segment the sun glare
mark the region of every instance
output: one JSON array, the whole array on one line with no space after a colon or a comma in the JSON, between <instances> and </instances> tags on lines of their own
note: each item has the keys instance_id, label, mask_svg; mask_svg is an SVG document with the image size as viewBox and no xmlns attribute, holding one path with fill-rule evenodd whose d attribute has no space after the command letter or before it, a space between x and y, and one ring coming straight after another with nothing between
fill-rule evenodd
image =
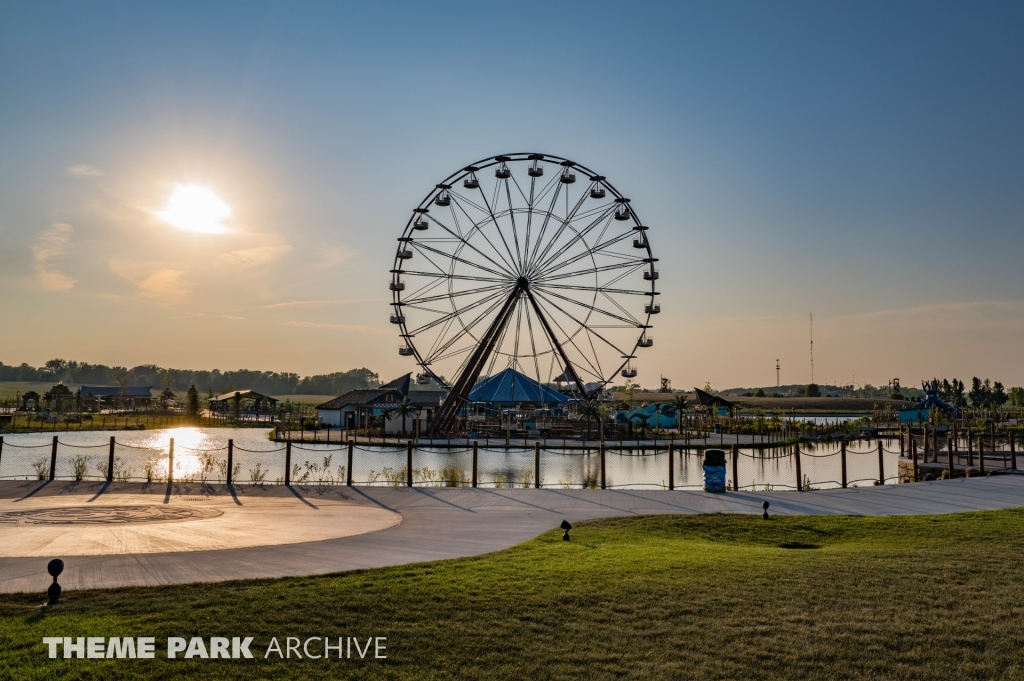
<instances>
[{"instance_id":1,"label":"sun glare","mask_svg":"<svg viewBox=\"0 0 1024 681\"><path fill-rule=\"evenodd\" d=\"M165 211L155 214L161 219L180 229L192 232L218 234L230 231L221 223L231 215L232 209L211 191L203 187L178 185L169 200Z\"/></svg>"}]
</instances>

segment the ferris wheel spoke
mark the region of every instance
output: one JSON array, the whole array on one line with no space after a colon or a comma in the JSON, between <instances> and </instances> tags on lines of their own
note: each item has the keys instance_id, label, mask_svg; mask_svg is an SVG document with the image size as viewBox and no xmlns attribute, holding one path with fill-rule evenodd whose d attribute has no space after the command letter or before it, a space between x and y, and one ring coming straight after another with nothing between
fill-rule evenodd
<instances>
[{"instance_id":1,"label":"ferris wheel spoke","mask_svg":"<svg viewBox=\"0 0 1024 681\"><path fill-rule=\"evenodd\" d=\"M545 259L549 251L558 240L563 232L572 222L576 213L584 203L588 195L585 191L575 205L571 213L567 210L566 217L563 219L559 218L560 224L555 234L547 244L535 262L541 261ZM565 196L567 201L569 193L567 189Z\"/></svg>"},{"instance_id":2,"label":"ferris wheel spoke","mask_svg":"<svg viewBox=\"0 0 1024 681\"><path fill-rule=\"evenodd\" d=\"M596 368L587 356L577 345L572 335L567 333L558 320L549 314L546 316L542 314L543 307L538 299L540 296L531 295L531 301L551 340L566 365L570 368L580 390L585 396L587 392L577 372L577 368L587 371L591 375L597 377L600 382L605 378L596 373ZM565 338L565 343L571 345L590 368L575 364L569 358L565 350L564 344L559 343L548 323L547 317L551 317L550 322L555 324Z\"/></svg>"},{"instance_id":3,"label":"ferris wheel spoke","mask_svg":"<svg viewBox=\"0 0 1024 681\"><path fill-rule=\"evenodd\" d=\"M580 260L597 255L618 258L631 258L636 257L606 250L611 247L630 238L631 234L627 232L598 243L592 247L588 247L578 253L558 262L554 262L562 253L554 254L543 266L536 271L541 276L553 273ZM567 244L563 252L573 244Z\"/></svg>"},{"instance_id":4,"label":"ferris wheel spoke","mask_svg":"<svg viewBox=\"0 0 1024 681\"><path fill-rule=\"evenodd\" d=\"M588 325L570 313L551 301L544 300L549 304L575 323L587 329L611 348L618 352L621 356L631 354L623 350L612 341L592 330L599 328L636 328L635 324L609 326L595 325ZM543 298L542 294L538 293L537 298Z\"/></svg>"},{"instance_id":5,"label":"ferris wheel spoke","mask_svg":"<svg viewBox=\"0 0 1024 681\"><path fill-rule=\"evenodd\" d=\"M548 295L574 304L585 308L597 313L610 317L628 324L631 323L638 328L643 325L637 320L622 317L590 304L550 291L543 291Z\"/></svg>"},{"instance_id":6,"label":"ferris wheel spoke","mask_svg":"<svg viewBox=\"0 0 1024 681\"><path fill-rule=\"evenodd\" d=\"M508 273L503 273L499 271L491 269L480 264L440 250L422 243L414 242L410 243L419 250L424 249L453 260L462 264L479 269L499 277L505 276L509 276ZM437 267L437 265L430 260L429 257L423 254L425 258Z\"/></svg>"},{"instance_id":7,"label":"ferris wheel spoke","mask_svg":"<svg viewBox=\"0 0 1024 681\"><path fill-rule=\"evenodd\" d=\"M645 264L644 259L634 259L634 260L600 266L586 270L582 270L545 277L539 282L545 285L552 280L557 280L586 275L591 275L596 272L602 272L625 268L631 268L635 271Z\"/></svg>"},{"instance_id":8,"label":"ferris wheel spoke","mask_svg":"<svg viewBox=\"0 0 1024 681\"><path fill-rule=\"evenodd\" d=\"M486 318L498 307L505 301L505 297L500 297L492 305L482 312L469 322L465 324L461 324L461 328L456 334L439 346L435 343L430 352L431 361L438 361L435 357L438 353L445 352L461 339L467 335L471 335L472 330L481 321ZM446 330L443 334L439 335L439 340L448 333ZM452 317L453 320L458 317Z\"/></svg>"},{"instance_id":9,"label":"ferris wheel spoke","mask_svg":"<svg viewBox=\"0 0 1024 681\"><path fill-rule=\"evenodd\" d=\"M447 272L427 272L407 270L395 271L400 274L412 276L418 276L442 279L448 279L464 281L497 282L508 283L508 277L496 278L492 278L476 276L451 274Z\"/></svg>"},{"instance_id":10,"label":"ferris wheel spoke","mask_svg":"<svg viewBox=\"0 0 1024 681\"><path fill-rule=\"evenodd\" d=\"M538 383L542 383L540 371L538 355L534 334L529 305L526 309L527 324L529 333L531 352L535 370L536 379ZM542 401L543 399L543 391L542 393Z\"/></svg>"},{"instance_id":11,"label":"ferris wheel spoke","mask_svg":"<svg viewBox=\"0 0 1024 681\"><path fill-rule=\"evenodd\" d=\"M600 291L601 295L624 314L629 317L635 321L638 327L644 324L637 319L622 306L619 302L614 299L604 291Z\"/></svg>"},{"instance_id":12,"label":"ferris wheel spoke","mask_svg":"<svg viewBox=\"0 0 1024 681\"><path fill-rule=\"evenodd\" d=\"M513 239L516 249L517 262L519 266L517 271L521 272L523 268L523 263L514 212L512 204L512 198L508 180L503 181L506 191L506 196L508 204L508 215L511 225Z\"/></svg>"},{"instance_id":13,"label":"ferris wheel spoke","mask_svg":"<svg viewBox=\"0 0 1024 681\"><path fill-rule=\"evenodd\" d=\"M641 295L648 296L652 293L650 291L608 288L604 286L586 286L578 285L578 286L562 284L553 284L543 283L535 286L541 290L552 289L590 291L595 292L597 291L615 294L632 295Z\"/></svg>"},{"instance_id":14,"label":"ferris wheel spoke","mask_svg":"<svg viewBox=\"0 0 1024 681\"><path fill-rule=\"evenodd\" d=\"M506 249L510 258L514 261L516 259L513 255L492 208L485 195L482 186L479 189L481 197L484 201L487 208L487 212ZM495 199L497 195L497 184L496 186Z\"/></svg>"},{"instance_id":15,"label":"ferris wheel spoke","mask_svg":"<svg viewBox=\"0 0 1024 681\"><path fill-rule=\"evenodd\" d=\"M560 247L552 254L544 259L544 261L535 265L532 271L543 273L548 269L551 263L559 258L575 245L582 241L585 246L587 244L583 239L603 221L611 221L611 216L610 211L606 214L602 214L585 227L577 231L573 237ZM594 252L594 249L588 249L576 259L586 257ZM623 236L619 240L627 237Z\"/></svg>"},{"instance_id":16,"label":"ferris wheel spoke","mask_svg":"<svg viewBox=\"0 0 1024 681\"><path fill-rule=\"evenodd\" d=\"M530 238L533 214L533 205L536 177L530 176L530 196L527 200L527 220L525 233L523 261L529 263ZM515 183L518 189L518 182Z\"/></svg>"},{"instance_id":17,"label":"ferris wheel spoke","mask_svg":"<svg viewBox=\"0 0 1024 681\"><path fill-rule=\"evenodd\" d=\"M458 241L478 254L499 269L504 269L508 264L502 265L484 253L474 245L470 243L467 239L456 233L439 221L432 217L428 216L430 220L452 235ZM413 243L422 243L427 240L420 239ZM512 271L505 272L510 276L514 276Z\"/></svg>"},{"instance_id":18,"label":"ferris wheel spoke","mask_svg":"<svg viewBox=\"0 0 1024 681\"><path fill-rule=\"evenodd\" d=\"M496 290L502 288L507 288L507 285L501 284L495 284L495 285L461 291L440 294L423 298L410 298L402 300L403 305L412 305L432 302L475 294Z\"/></svg>"},{"instance_id":19,"label":"ferris wheel spoke","mask_svg":"<svg viewBox=\"0 0 1024 681\"><path fill-rule=\"evenodd\" d=\"M451 318L455 317L462 313L480 306L495 298L503 295L504 291L498 291L480 300L474 302L460 310L445 314L441 317L430 322L409 332L409 334L414 336L425 331L435 327Z\"/></svg>"},{"instance_id":20,"label":"ferris wheel spoke","mask_svg":"<svg viewBox=\"0 0 1024 681\"><path fill-rule=\"evenodd\" d=\"M487 243L495 253L506 265L505 269L510 273L514 272L516 268L513 264L506 260L504 255L491 240L481 226L488 221L488 217L493 219L493 214L488 210L482 208L471 202L469 203L488 216L478 221L473 218L464 208L459 201L455 200L453 194L453 203L456 204L473 226L471 230L464 236L467 241L476 233L480 235Z\"/></svg>"},{"instance_id":21,"label":"ferris wheel spoke","mask_svg":"<svg viewBox=\"0 0 1024 681\"><path fill-rule=\"evenodd\" d=\"M558 199L561 189L564 185L557 181L547 212L544 213L544 218L538 235L536 239L537 244L542 243L551 219L554 215L555 205ZM529 272L532 267L532 262L527 262L527 271ZM553 177L552 182L556 179ZM538 197L538 201L542 197Z\"/></svg>"}]
</instances>

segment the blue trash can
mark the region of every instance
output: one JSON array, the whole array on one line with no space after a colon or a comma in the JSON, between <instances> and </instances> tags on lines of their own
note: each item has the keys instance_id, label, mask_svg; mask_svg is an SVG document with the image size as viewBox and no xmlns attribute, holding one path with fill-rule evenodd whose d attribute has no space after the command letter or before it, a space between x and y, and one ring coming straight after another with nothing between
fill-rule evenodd
<instances>
[{"instance_id":1,"label":"blue trash can","mask_svg":"<svg viewBox=\"0 0 1024 681\"><path fill-rule=\"evenodd\" d=\"M726 492L726 451L719 449L706 449L704 455L703 463L704 479L704 490L711 492Z\"/></svg>"}]
</instances>

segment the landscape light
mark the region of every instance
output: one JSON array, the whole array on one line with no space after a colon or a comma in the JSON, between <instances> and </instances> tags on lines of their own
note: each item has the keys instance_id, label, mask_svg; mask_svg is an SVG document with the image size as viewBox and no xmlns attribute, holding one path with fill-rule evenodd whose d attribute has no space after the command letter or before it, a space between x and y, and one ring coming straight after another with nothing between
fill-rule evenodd
<instances>
[{"instance_id":1,"label":"landscape light","mask_svg":"<svg viewBox=\"0 0 1024 681\"><path fill-rule=\"evenodd\" d=\"M563 539L565 541L570 541L569 531L573 527L567 520L563 520L560 526L560 528L564 530Z\"/></svg>"},{"instance_id":2,"label":"landscape light","mask_svg":"<svg viewBox=\"0 0 1024 681\"><path fill-rule=\"evenodd\" d=\"M768 501L764 501L762 505L764 512L762 516L763 520L768 520L769 516L767 511L769 507L769 503Z\"/></svg>"},{"instance_id":3,"label":"landscape light","mask_svg":"<svg viewBox=\"0 0 1024 681\"><path fill-rule=\"evenodd\" d=\"M62 590L61 586L57 583L57 578L62 572L64 568L64 562L60 559L53 559L48 563L47 568L48 573L53 577L53 582L48 589L48 600L47 605L54 605L58 603Z\"/></svg>"}]
</instances>

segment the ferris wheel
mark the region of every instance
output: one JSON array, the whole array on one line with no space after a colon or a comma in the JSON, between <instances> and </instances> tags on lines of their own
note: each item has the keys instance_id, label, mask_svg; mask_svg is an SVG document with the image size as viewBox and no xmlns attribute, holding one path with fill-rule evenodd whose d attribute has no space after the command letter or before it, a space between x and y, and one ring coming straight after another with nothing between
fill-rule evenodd
<instances>
[{"instance_id":1,"label":"ferris wheel","mask_svg":"<svg viewBox=\"0 0 1024 681\"><path fill-rule=\"evenodd\" d=\"M603 175L562 157L533 153L494 156L462 168L439 182L413 211L400 237L391 275L392 309L390 321L401 330L399 355L413 357L421 369L418 382L434 381L451 391L435 418L433 430L446 429L480 377L511 368L543 384L562 383L578 399L588 401L618 376L635 378L637 349L652 347L651 316L660 313L656 288L658 276L647 227L641 223L632 204Z\"/></svg>"}]
</instances>

